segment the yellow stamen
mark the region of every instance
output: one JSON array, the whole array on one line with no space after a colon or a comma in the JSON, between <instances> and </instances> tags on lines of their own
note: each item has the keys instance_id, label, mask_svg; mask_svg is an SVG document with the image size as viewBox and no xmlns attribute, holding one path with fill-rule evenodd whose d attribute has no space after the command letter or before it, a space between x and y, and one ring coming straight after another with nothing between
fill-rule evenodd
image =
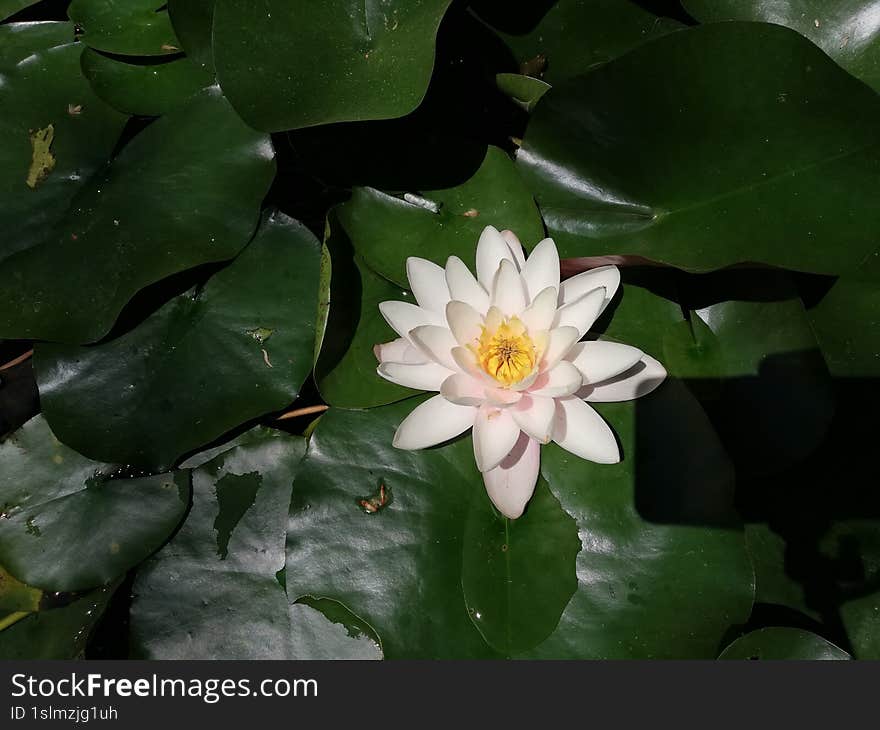
<instances>
[{"instance_id":1,"label":"yellow stamen","mask_svg":"<svg viewBox=\"0 0 880 730\"><path fill-rule=\"evenodd\" d=\"M538 356L537 349L524 324L516 317L506 318L495 316L490 312L474 350L482 369L504 386L509 386L519 382L531 374L535 367Z\"/></svg>"}]
</instances>

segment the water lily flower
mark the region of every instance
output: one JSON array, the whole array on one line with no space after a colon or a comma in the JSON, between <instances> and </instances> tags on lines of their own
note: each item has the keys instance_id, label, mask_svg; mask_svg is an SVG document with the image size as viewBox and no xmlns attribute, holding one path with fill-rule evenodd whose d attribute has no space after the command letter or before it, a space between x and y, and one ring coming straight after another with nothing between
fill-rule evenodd
<instances>
[{"instance_id":1,"label":"water lily flower","mask_svg":"<svg viewBox=\"0 0 880 730\"><path fill-rule=\"evenodd\" d=\"M658 361L633 346L594 338L581 341L614 296L621 280L617 266L602 266L560 282L560 259L553 239L540 241L527 259L516 235L490 226L483 230L476 249L476 278L458 256L449 257L445 269L425 259L410 256L406 265L409 284L417 304L399 301L381 302L379 310L400 338L375 347L379 376L403 386L439 393L416 407L398 427L392 444L400 449L422 449L447 441L472 428L474 456L492 503L508 518L519 518L534 491L539 474L540 446L553 441L575 455L597 463L612 464L621 459L614 433L588 402L624 401L649 393L663 381L667 373Z\"/></svg>"}]
</instances>

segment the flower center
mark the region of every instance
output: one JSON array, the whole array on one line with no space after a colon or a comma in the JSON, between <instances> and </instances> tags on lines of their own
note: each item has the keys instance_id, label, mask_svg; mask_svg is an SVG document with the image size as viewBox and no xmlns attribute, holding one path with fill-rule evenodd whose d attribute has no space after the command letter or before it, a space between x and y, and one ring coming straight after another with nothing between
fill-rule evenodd
<instances>
[{"instance_id":1,"label":"flower center","mask_svg":"<svg viewBox=\"0 0 880 730\"><path fill-rule=\"evenodd\" d=\"M525 325L516 317L504 318L494 329L485 326L475 349L481 368L506 387L519 382L534 370L537 358L537 350L533 341L527 333Z\"/></svg>"}]
</instances>

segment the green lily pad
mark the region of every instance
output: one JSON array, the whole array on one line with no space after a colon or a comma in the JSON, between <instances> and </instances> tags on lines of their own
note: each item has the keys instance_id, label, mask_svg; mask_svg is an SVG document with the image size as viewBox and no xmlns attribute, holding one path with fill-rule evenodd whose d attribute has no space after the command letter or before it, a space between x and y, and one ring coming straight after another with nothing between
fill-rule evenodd
<instances>
[{"instance_id":1,"label":"green lily pad","mask_svg":"<svg viewBox=\"0 0 880 730\"><path fill-rule=\"evenodd\" d=\"M851 658L848 653L816 634L800 629L785 627L770 627L754 631L741 637L729 645L720 655L718 659L729 660L846 660Z\"/></svg>"},{"instance_id":2,"label":"green lily pad","mask_svg":"<svg viewBox=\"0 0 880 730\"><path fill-rule=\"evenodd\" d=\"M331 405L349 408L365 408L388 404L415 395L417 391L391 383L376 374L378 362L373 351L375 345L394 340L397 336L381 316L377 305L382 301L405 299L409 293L374 273L357 258L352 258L351 244L337 223L330 221L331 230L328 240L332 264L329 298L329 314L319 357L315 369L316 382L324 400Z\"/></svg>"},{"instance_id":3,"label":"green lily pad","mask_svg":"<svg viewBox=\"0 0 880 730\"><path fill-rule=\"evenodd\" d=\"M233 263L194 291L176 297L130 332L108 343L90 347L38 344L35 360L43 410L56 435L65 443L93 458L160 470L170 467L183 455L213 441L231 429L267 413L283 409L294 400L312 365L320 244L306 228L281 213L267 214L254 240Z\"/></svg>"},{"instance_id":4,"label":"green lily pad","mask_svg":"<svg viewBox=\"0 0 880 730\"><path fill-rule=\"evenodd\" d=\"M77 343L97 341L109 331L123 307L137 291L172 274L201 264L231 259L250 239L258 220L259 208L275 172L274 152L268 137L245 127L215 86L148 126L122 149L108 168L92 178L71 203L67 213L40 241L7 256L1 263L0 298L6 303L0 315L0 336ZM55 128L56 146L61 142L61 131ZM22 186L27 167L22 167Z\"/></svg>"},{"instance_id":5,"label":"green lily pad","mask_svg":"<svg viewBox=\"0 0 880 730\"><path fill-rule=\"evenodd\" d=\"M96 97L81 72L79 62L81 46L72 42L74 26L70 23L47 22L0 25L0 103L5 111L0 118L0 196L4 202L0 210L0 225L7 233L0 244L0 269L8 258L41 242L64 215L74 196L88 178L105 165L115 146L127 118ZM51 143L44 153L43 175L29 179L40 164L32 138L38 131L51 129ZM4 270L2 278L10 285L11 271Z\"/></svg>"},{"instance_id":6,"label":"green lily pad","mask_svg":"<svg viewBox=\"0 0 880 730\"><path fill-rule=\"evenodd\" d=\"M819 49L794 31L768 24L730 22L678 31L638 48L588 74L571 79L546 93L534 110L517 161L563 256L634 255L695 271L708 271L740 262L759 262L802 271L837 274L875 250L880 211L872 194L880 162L880 97L837 66Z\"/></svg>"},{"instance_id":7,"label":"green lily pad","mask_svg":"<svg viewBox=\"0 0 880 730\"><path fill-rule=\"evenodd\" d=\"M243 119L256 128L273 132L335 122L400 117L416 109L425 94L434 64L434 41L441 21L451 0L421 0L415 3L402 0L386 0L379 5L352 0L327 0L317 3L306 0L217 0L214 15L213 37L215 62L220 83Z\"/></svg>"},{"instance_id":8,"label":"green lily pad","mask_svg":"<svg viewBox=\"0 0 880 730\"><path fill-rule=\"evenodd\" d=\"M683 0L682 4L693 17L702 22L738 20L764 21L792 28L811 40L844 68L876 90L880 90L880 28L876 20L879 6L876 0Z\"/></svg>"},{"instance_id":9,"label":"green lily pad","mask_svg":"<svg viewBox=\"0 0 880 730\"><path fill-rule=\"evenodd\" d=\"M465 437L443 447L414 452L393 449L391 442L396 425L420 402L415 398L400 403L367 410L330 409L321 419L310 439L309 450L296 479L288 527L286 584L289 595L315 595L338 600L370 624L381 638L386 658L469 658L499 656L483 640L469 615L462 590L462 556L466 515L477 490L485 490L474 463L471 440ZM393 492L393 502L372 515L364 511L358 502L382 485Z\"/></svg>"},{"instance_id":10,"label":"green lily pad","mask_svg":"<svg viewBox=\"0 0 880 730\"><path fill-rule=\"evenodd\" d=\"M514 6L503 0L480 0L474 4L476 12L493 26L514 53L522 72L541 78L554 85L609 61L644 43L684 27L678 21L656 16L630 0L559 0L553 3L521 3Z\"/></svg>"},{"instance_id":11,"label":"green lily pad","mask_svg":"<svg viewBox=\"0 0 880 730\"><path fill-rule=\"evenodd\" d=\"M83 658L90 635L103 614L118 585L114 584L96 589L66 606L30 614L0 632L0 660L67 660Z\"/></svg>"},{"instance_id":12,"label":"green lily pad","mask_svg":"<svg viewBox=\"0 0 880 730\"><path fill-rule=\"evenodd\" d=\"M168 0L168 11L174 30L189 58L204 70L214 76L214 68L212 42L213 16L216 0Z\"/></svg>"},{"instance_id":13,"label":"green lily pad","mask_svg":"<svg viewBox=\"0 0 880 730\"><path fill-rule=\"evenodd\" d=\"M135 654L152 659L239 659L380 658L379 647L359 630L347 631L343 606L328 619L316 605L290 604L277 576L286 563L284 549L287 514L293 480L306 447L305 439L262 428L249 432L249 440L218 455L193 472L193 505L183 525L173 539L141 568L135 583L132 610L132 643Z\"/></svg>"},{"instance_id":14,"label":"green lily pad","mask_svg":"<svg viewBox=\"0 0 880 730\"><path fill-rule=\"evenodd\" d=\"M138 56L155 56L166 55L180 52L180 44L173 30L167 10L167 3L162 0L73 0L68 9L68 15L77 26L80 38L84 43L97 50L114 54Z\"/></svg>"},{"instance_id":15,"label":"green lily pad","mask_svg":"<svg viewBox=\"0 0 880 730\"><path fill-rule=\"evenodd\" d=\"M577 521L582 550L577 557L578 589L563 614L558 628L545 642L524 656L535 658L713 658L727 629L748 619L754 591L754 578L733 504L733 470L703 411L680 381L669 380L651 394L631 403L600 404L598 409L613 428L622 446L623 462L615 465L598 465L580 459L553 445L542 448L542 474L564 509Z\"/></svg>"},{"instance_id":16,"label":"green lily pad","mask_svg":"<svg viewBox=\"0 0 880 730\"><path fill-rule=\"evenodd\" d=\"M336 212L358 255L376 272L402 287L408 286L405 270L405 259L411 255L417 255L444 266L449 256L456 255L472 266L480 233L488 225L513 230L528 249L544 237L541 220L530 194L523 184L511 159L501 149L489 147L481 166L471 178L459 186L445 190L423 191L406 199L371 188L355 188L351 200L337 207Z\"/></svg>"},{"instance_id":17,"label":"green lily pad","mask_svg":"<svg viewBox=\"0 0 880 730\"><path fill-rule=\"evenodd\" d=\"M524 517L513 521L500 516L491 505L485 490L476 490L465 522L462 573L462 587L471 619L489 644L506 657L533 648L549 636L557 626L559 618L578 586L574 561L581 548L576 522L565 513L543 481L538 484Z\"/></svg>"},{"instance_id":18,"label":"green lily pad","mask_svg":"<svg viewBox=\"0 0 880 730\"><path fill-rule=\"evenodd\" d=\"M42 417L38 415L0 444L0 464L6 480L0 490L0 505L4 519L0 520L0 561L16 578L33 586L56 591L77 591L104 584L123 574L159 547L181 521L189 499L188 472L129 478L117 466L91 461L59 443Z\"/></svg>"},{"instance_id":19,"label":"green lily pad","mask_svg":"<svg viewBox=\"0 0 880 730\"><path fill-rule=\"evenodd\" d=\"M159 116L172 110L212 82L212 75L205 72L187 57L177 57L170 60L154 60L133 62L108 56L88 48L83 53L81 61L83 72L97 95L112 107L127 114L147 116Z\"/></svg>"}]
</instances>

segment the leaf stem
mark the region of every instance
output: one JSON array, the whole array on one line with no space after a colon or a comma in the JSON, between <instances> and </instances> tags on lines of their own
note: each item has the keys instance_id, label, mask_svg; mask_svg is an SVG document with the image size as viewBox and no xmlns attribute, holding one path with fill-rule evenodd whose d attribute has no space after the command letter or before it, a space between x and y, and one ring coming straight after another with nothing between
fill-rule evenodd
<instances>
[{"instance_id":1,"label":"leaf stem","mask_svg":"<svg viewBox=\"0 0 880 730\"><path fill-rule=\"evenodd\" d=\"M0 371L4 371L12 368L31 358L33 356L34 350L32 349L28 351L8 362L0 366Z\"/></svg>"},{"instance_id":2,"label":"leaf stem","mask_svg":"<svg viewBox=\"0 0 880 730\"><path fill-rule=\"evenodd\" d=\"M20 611L18 612L14 612L0 619L0 631L4 630L30 614L30 612Z\"/></svg>"},{"instance_id":3,"label":"leaf stem","mask_svg":"<svg viewBox=\"0 0 880 730\"><path fill-rule=\"evenodd\" d=\"M302 416L318 413L322 413L328 410L330 406L324 405L316 405L297 409L285 413L279 416L276 420L286 420Z\"/></svg>"}]
</instances>

